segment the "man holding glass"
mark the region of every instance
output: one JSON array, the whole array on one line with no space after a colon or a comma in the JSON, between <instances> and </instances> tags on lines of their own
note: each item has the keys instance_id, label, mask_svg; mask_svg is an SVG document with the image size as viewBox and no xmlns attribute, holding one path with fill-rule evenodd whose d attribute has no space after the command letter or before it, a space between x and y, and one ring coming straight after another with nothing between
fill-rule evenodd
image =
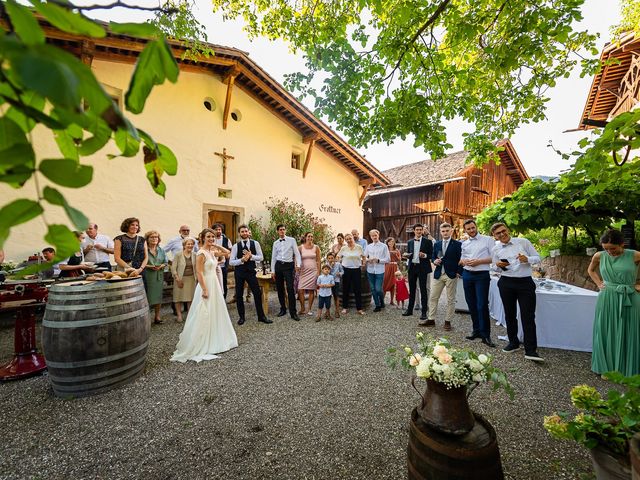
<instances>
[{"instance_id":1,"label":"man holding glass","mask_svg":"<svg viewBox=\"0 0 640 480\"><path fill-rule=\"evenodd\" d=\"M429 309L428 320L419 322L419 325L428 327L435 326L435 319L439 300L443 290L446 288L447 296L447 307L444 325L444 330L449 332L452 328L451 323L455 310L455 305L457 286L457 278L462 275L462 266L459 264L461 256L461 243L452 238L452 226L448 223L441 223L440 228L441 240L436 242L432 259L435 266L429 303Z\"/></svg>"},{"instance_id":2,"label":"man holding glass","mask_svg":"<svg viewBox=\"0 0 640 480\"><path fill-rule=\"evenodd\" d=\"M498 242L493 248L492 257L494 265L500 269L501 274L498 286L504 310L509 343L502 351L508 353L512 353L518 350L520 346L518 335L517 307L519 303L524 337L525 358L532 361L539 362L545 361L537 354L537 340L535 319L536 301L536 285L532 278L532 269L531 264L540 262L540 256L528 239L524 238L511 237L508 229L504 223L495 223L491 228L491 233Z\"/></svg>"}]
</instances>

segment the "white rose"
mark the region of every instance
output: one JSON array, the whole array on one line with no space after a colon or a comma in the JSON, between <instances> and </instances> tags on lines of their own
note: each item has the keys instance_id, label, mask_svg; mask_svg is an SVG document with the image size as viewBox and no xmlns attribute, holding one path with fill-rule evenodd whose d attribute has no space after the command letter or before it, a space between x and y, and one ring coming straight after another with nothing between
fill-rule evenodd
<instances>
[{"instance_id":1,"label":"white rose","mask_svg":"<svg viewBox=\"0 0 640 480\"><path fill-rule=\"evenodd\" d=\"M485 364L489 361L489 357L488 356L484 354L480 354L478 357L478 361L483 364Z\"/></svg>"},{"instance_id":2,"label":"white rose","mask_svg":"<svg viewBox=\"0 0 640 480\"><path fill-rule=\"evenodd\" d=\"M475 372L479 372L484 369L484 368L481 362L477 360L473 359L469 361L469 364L470 368Z\"/></svg>"},{"instance_id":3,"label":"white rose","mask_svg":"<svg viewBox=\"0 0 640 480\"><path fill-rule=\"evenodd\" d=\"M472 378L474 382L483 382L485 381L485 377L483 374L479 373L475 374L474 374Z\"/></svg>"},{"instance_id":4,"label":"white rose","mask_svg":"<svg viewBox=\"0 0 640 480\"><path fill-rule=\"evenodd\" d=\"M430 367L429 362L421 361L416 367L416 374L418 377L425 378L430 378L432 374Z\"/></svg>"},{"instance_id":5,"label":"white rose","mask_svg":"<svg viewBox=\"0 0 640 480\"><path fill-rule=\"evenodd\" d=\"M416 367L420 362L422 358L421 355L416 353L411 356L409 360L409 364L413 367Z\"/></svg>"}]
</instances>

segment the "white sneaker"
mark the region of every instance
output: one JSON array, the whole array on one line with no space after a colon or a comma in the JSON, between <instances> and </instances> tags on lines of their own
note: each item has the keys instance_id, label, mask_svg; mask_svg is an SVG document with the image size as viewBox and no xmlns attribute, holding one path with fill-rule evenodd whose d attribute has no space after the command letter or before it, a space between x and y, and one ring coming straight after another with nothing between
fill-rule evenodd
<instances>
[{"instance_id":1,"label":"white sneaker","mask_svg":"<svg viewBox=\"0 0 640 480\"><path fill-rule=\"evenodd\" d=\"M525 354L525 359L530 360L536 362L544 362L544 360L543 358L539 356L537 352L532 352L534 353Z\"/></svg>"}]
</instances>

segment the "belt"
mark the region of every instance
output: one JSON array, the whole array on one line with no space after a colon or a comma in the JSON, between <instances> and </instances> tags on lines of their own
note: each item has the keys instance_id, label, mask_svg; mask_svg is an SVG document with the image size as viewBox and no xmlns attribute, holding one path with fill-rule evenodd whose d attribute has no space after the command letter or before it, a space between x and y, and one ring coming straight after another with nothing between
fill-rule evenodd
<instances>
[{"instance_id":1,"label":"belt","mask_svg":"<svg viewBox=\"0 0 640 480\"><path fill-rule=\"evenodd\" d=\"M287 262L278 260L276 260L276 263L279 264L292 264L295 262L291 261Z\"/></svg>"},{"instance_id":2,"label":"belt","mask_svg":"<svg viewBox=\"0 0 640 480\"><path fill-rule=\"evenodd\" d=\"M622 296L620 299L619 309L622 310L622 307L632 306L632 296L636 291L634 286L626 284L620 284L606 283L605 281L605 290L612 289L616 293Z\"/></svg>"}]
</instances>

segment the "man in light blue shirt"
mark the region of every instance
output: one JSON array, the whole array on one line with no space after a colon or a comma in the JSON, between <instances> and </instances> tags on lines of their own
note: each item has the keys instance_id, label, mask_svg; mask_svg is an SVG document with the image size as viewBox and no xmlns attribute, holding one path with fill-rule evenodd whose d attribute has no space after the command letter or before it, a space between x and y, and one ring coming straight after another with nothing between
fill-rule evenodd
<instances>
[{"instance_id":1,"label":"man in light blue shirt","mask_svg":"<svg viewBox=\"0 0 640 480\"><path fill-rule=\"evenodd\" d=\"M355 243L361 246L363 251L364 251L368 243L366 239L362 238L359 237L359 233L357 229L353 229L351 232Z\"/></svg>"},{"instance_id":2,"label":"man in light blue shirt","mask_svg":"<svg viewBox=\"0 0 640 480\"><path fill-rule=\"evenodd\" d=\"M390 254L387 245L379 240L379 231L374 229L369 232L372 242L365 247L364 252L366 259L367 273L372 295L375 305L374 312L380 312L384 307L384 298L383 285L385 266L390 260Z\"/></svg>"},{"instance_id":3,"label":"man in light blue shirt","mask_svg":"<svg viewBox=\"0 0 640 480\"><path fill-rule=\"evenodd\" d=\"M301 265L301 255L295 240L293 237L286 236L286 226L280 223L277 227L278 238L273 242L271 261L271 274L273 279L275 279L280 307L280 311L277 316L279 317L284 316L287 312L285 304L285 282L287 294L290 315L293 320L297 321L301 320L297 314L294 284L294 271L298 271Z\"/></svg>"}]
</instances>

